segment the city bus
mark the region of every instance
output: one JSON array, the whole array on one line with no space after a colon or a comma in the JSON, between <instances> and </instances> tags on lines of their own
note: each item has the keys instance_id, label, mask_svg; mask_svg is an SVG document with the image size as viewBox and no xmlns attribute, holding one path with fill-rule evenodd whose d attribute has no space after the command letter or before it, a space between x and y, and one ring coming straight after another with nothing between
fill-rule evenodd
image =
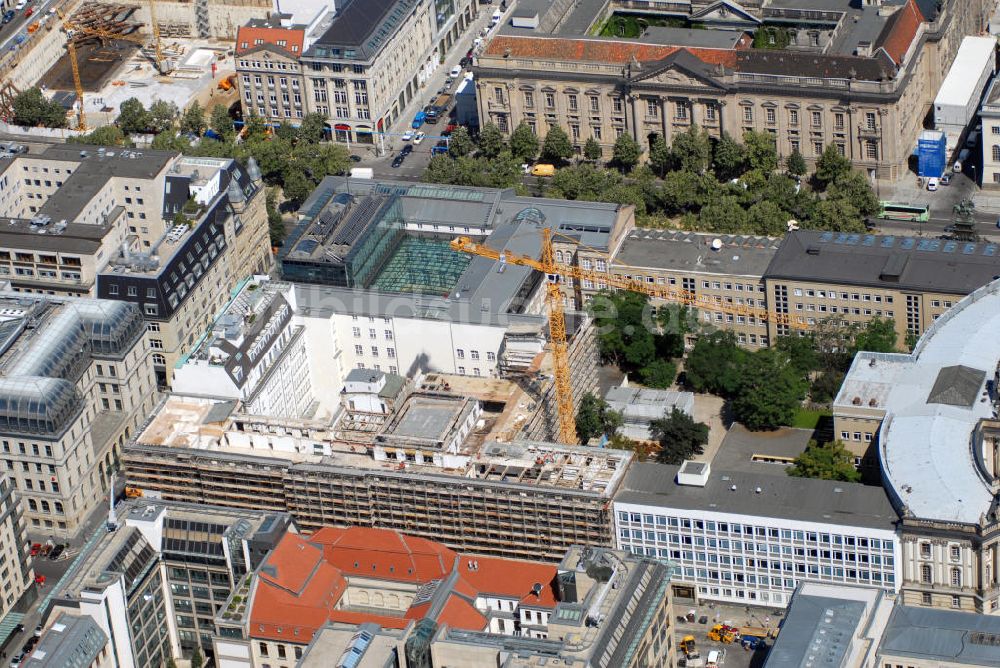
<instances>
[{"instance_id":1,"label":"city bus","mask_svg":"<svg viewBox=\"0 0 1000 668\"><path fill-rule=\"evenodd\" d=\"M880 202L880 210L878 217L884 219L920 222L926 222L929 218L929 206L917 204L908 204L884 201Z\"/></svg>"}]
</instances>

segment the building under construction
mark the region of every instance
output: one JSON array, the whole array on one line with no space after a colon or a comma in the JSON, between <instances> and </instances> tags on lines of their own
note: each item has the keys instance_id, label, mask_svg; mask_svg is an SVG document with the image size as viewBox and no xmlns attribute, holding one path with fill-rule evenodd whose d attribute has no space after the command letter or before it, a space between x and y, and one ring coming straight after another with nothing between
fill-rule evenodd
<instances>
[{"instance_id":1,"label":"building under construction","mask_svg":"<svg viewBox=\"0 0 1000 668\"><path fill-rule=\"evenodd\" d=\"M389 528L439 541L459 551L510 557L558 559L574 544L610 545L610 501L631 461L632 453L523 440L498 442L513 412L498 401L484 408L469 398L420 386L413 390L370 440L349 442L335 426L300 420L280 420L239 414L234 403L179 396L166 398L147 427L127 449L124 460L129 483L169 499L233 507L290 512L304 530L344 524Z\"/></svg>"}]
</instances>

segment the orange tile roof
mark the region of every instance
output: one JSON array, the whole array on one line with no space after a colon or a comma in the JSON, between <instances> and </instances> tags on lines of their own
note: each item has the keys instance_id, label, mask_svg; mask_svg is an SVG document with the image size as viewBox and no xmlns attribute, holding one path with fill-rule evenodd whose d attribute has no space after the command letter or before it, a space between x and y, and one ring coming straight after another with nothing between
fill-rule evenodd
<instances>
[{"instance_id":1,"label":"orange tile roof","mask_svg":"<svg viewBox=\"0 0 1000 668\"><path fill-rule=\"evenodd\" d=\"M297 57L302 55L304 39L304 30L299 28L268 27L252 26L241 26L238 30L236 42L236 55L240 55L253 50L263 44L268 44L276 46ZM284 46L278 43L284 41Z\"/></svg>"},{"instance_id":2,"label":"orange tile roof","mask_svg":"<svg viewBox=\"0 0 1000 668\"><path fill-rule=\"evenodd\" d=\"M916 36L924 17L915 0L909 0L905 6L895 12L888 20L885 27L876 42L876 48L882 48L897 65L901 64L906 53Z\"/></svg>"},{"instance_id":3,"label":"orange tile roof","mask_svg":"<svg viewBox=\"0 0 1000 668\"><path fill-rule=\"evenodd\" d=\"M640 62L654 62L662 60L682 48L676 46L647 44L623 41L545 37L524 37L499 35L488 44L484 55L523 58L611 63L627 63L634 59ZM687 48L687 50L705 63L730 65L734 60L732 49Z\"/></svg>"},{"instance_id":4,"label":"orange tile roof","mask_svg":"<svg viewBox=\"0 0 1000 668\"><path fill-rule=\"evenodd\" d=\"M442 578L453 570L458 554L441 544L420 537L405 535L393 530L353 526L345 528L324 527L313 534L309 541L322 547L326 559L348 575L359 575L397 581L424 582Z\"/></svg>"},{"instance_id":5,"label":"orange tile roof","mask_svg":"<svg viewBox=\"0 0 1000 668\"><path fill-rule=\"evenodd\" d=\"M521 603L534 606L553 607L557 604L555 585L557 570L554 565L537 562L488 557L463 557L461 559L461 577L482 595L492 595L519 599ZM532 591L533 585L537 583L543 585L540 594L536 597ZM470 560L478 565L474 571L468 568Z\"/></svg>"}]
</instances>

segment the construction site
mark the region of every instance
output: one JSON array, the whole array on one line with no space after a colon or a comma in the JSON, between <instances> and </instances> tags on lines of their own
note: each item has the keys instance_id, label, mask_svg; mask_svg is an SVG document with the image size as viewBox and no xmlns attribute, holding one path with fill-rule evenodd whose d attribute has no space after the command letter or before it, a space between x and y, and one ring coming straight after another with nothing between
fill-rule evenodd
<instances>
[{"instance_id":1,"label":"construction site","mask_svg":"<svg viewBox=\"0 0 1000 668\"><path fill-rule=\"evenodd\" d=\"M36 84L48 95L77 110L70 118L70 127L92 128L112 123L118 115L121 103L132 97L138 98L147 106L157 100L169 101L181 110L197 99L206 108L219 103L229 107L237 100L237 91L227 83L235 71L231 40L190 36L189 28L171 21L157 21L155 31L146 17L155 13L154 5L85 3L63 13L54 9L43 15L26 29L34 41L33 48L19 54L19 61L11 65L31 72L10 71L6 80L20 90ZM79 101L82 96L83 114L79 113ZM47 68L39 72L39 61ZM37 52L38 58L30 58L31 52Z\"/></svg>"}]
</instances>

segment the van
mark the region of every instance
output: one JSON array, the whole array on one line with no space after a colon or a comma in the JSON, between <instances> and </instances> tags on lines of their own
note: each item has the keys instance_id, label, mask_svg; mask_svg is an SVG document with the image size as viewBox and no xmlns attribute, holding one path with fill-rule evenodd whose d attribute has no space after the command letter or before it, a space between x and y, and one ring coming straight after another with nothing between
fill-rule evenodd
<instances>
[{"instance_id":1,"label":"van","mask_svg":"<svg viewBox=\"0 0 1000 668\"><path fill-rule=\"evenodd\" d=\"M958 158L953 166L953 173L961 173L968 158L970 154L969 149L963 148L960 152Z\"/></svg>"},{"instance_id":2,"label":"van","mask_svg":"<svg viewBox=\"0 0 1000 668\"><path fill-rule=\"evenodd\" d=\"M718 668L719 665L720 653L718 650L713 650L708 653L706 664L706 668Z\"/></svg>"},{"instance_id":3,"label":"van","mask_svg":"<svg viewBox=\"0 0 1000 668\"><path fill-rule=\"evenodd\" d=\"M538 177L550 177L554 175L555 171L554 165L541 163L543 164L536 164L531 170L531 175Z\"/></svg>"},{"instance_id":4,"label":"van","mask_svg":"<svg viewBox=\"0 0 1000 668\"><path fill-rule=\"evenodd\" d=\"M426 114L423 110L416 113L411 125L413 129L419 129L424 123L426 119Z\"/></svg>"},{"instance_id":5,"label":"van","mask_svg":"<svg viewBox=\"0 0 1000 668\"><path fill-rule=\"evenodd\" d=\"M462 73L462 67L456 64L450 71L449 76L453 79L459 77Z\"/></svg>"}]
</instances>

